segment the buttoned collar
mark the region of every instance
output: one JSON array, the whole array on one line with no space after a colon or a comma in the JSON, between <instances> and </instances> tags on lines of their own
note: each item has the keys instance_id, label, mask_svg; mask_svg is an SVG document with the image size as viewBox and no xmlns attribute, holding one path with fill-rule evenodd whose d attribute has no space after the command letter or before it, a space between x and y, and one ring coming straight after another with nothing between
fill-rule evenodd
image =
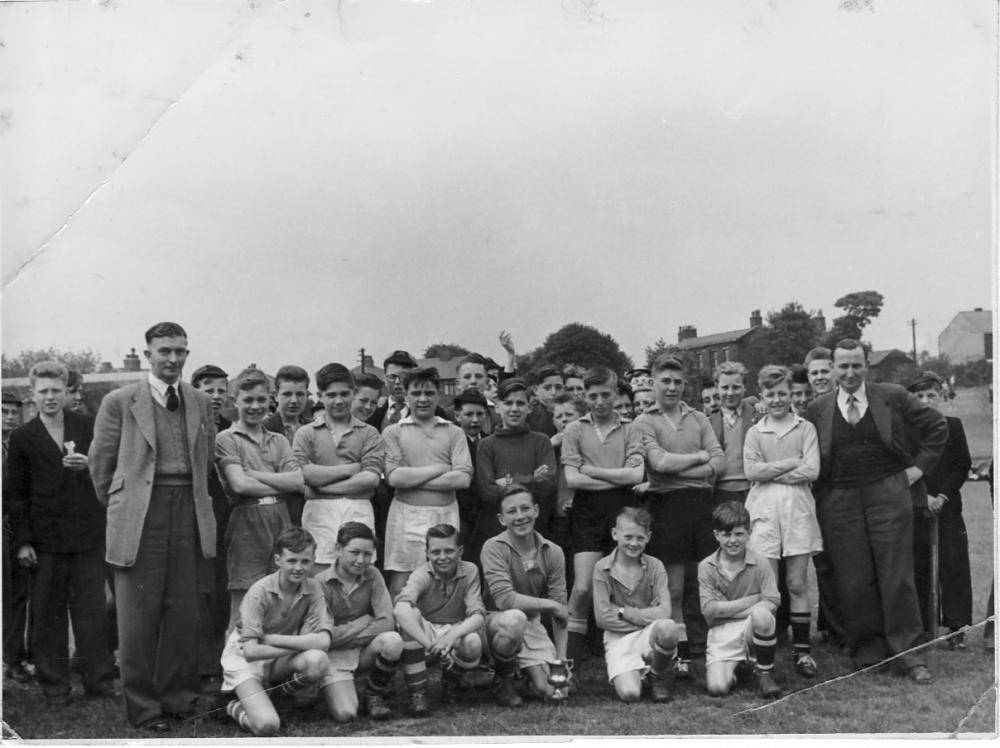
<instances>
[{"instance_id":1,"label":"buttoned collar","mask_svg":"<svg viewBox=\"0 0 1000 748\"><path fill-rule=\"evenodd\" d=\"M164 404L166 400L168 387L172 385L179 396L180 392L180 381L171 385L155 376L151 371L148 375L148 383L154 394L154 396L160 404Z\"/></svg>"},{"instance_id":2,"label":"buttoned collar","mask_svg":"<svg viewBox=\"0 0 1000 748\"><path fill-rule=\"evenodd\" d=\"M281 597L281 593L279 577L280 572L274 572L262 578L260 583L265 591L273 595ZM299 586L295 593L296 597L301 596L308 596L314 593L309 584L308 576Z\"/></svg>"},{"instance_id":3,"label":"buttoned collar","mask_svg":"<svg viewBox=\"0 0 1000 748\"><path fill-rule=\"evenodd\" d=\"M262 426L260 428L260 436L256 435L248 430L237 420L230 426L229 431L242 436L257 444L261 445L277 436L276 432L272 432Z\"/></svg>"},{"instance_id":4,"label":"buttoned collar","mask_svg":"<svg viewBox=\"0 0 1000 748\"><path fill-rule=\"evenodd\" d=\"M848 393L838 386L837 403L842 409L846 409L848 403L848 399L852 394L855 399L857 405L859 409L867 405L867 399L866 382L863 381L858 389L853 393Z\"/></svg>"},{"instance_id":5,"label":"buttoned collar","mask_svg":"<svg viewBox=\"0 0 1000 748\"><path fill-rule=\"evenodd\" d=\"M610 574L618 557L619 550L616 546L612 553L599 560L595 567L607 572ZM645 569L648 565L647 553L643 553L640 557L640 565Z\"/></svg>"},{"instance_id":6,"label":"buttoned collar","mask_svg":"<svg viewBox=\"0 0 1000 748\"><path fill-rule=\"evenodd\" d=\"M331 582L342 588L346 588L347 584L336 574L336 561L325 570L315 575L314 579L322 584ZM353 589L371 583L374 567L369 566L360 576Z\"/></svg>"},{"instance_id":7,"label":"buttoned collar","mask_svg":"<svg viewBox=\"0 0 1000 748\"><path fill-rule=\"evenodd\" d=\"M719 559L723 551L720 546L715 552L705 559L708 564L717 568L720 566ZM757 561L752 552L749 548L744 548L744 566L757 566Z\"/></svg>"},{"instance_id":8,"label":"buttoned collar","mask_svg":"<svg viewBox=\"0 0 1000 748\"><path fill-rule=\"evenodd\" d=\"M600 428L598 424L594 421L592 413L588 412L577 420L588 423L596 430ZM620 428L625 421L616 413L613 413L614 419L611 427L606 434L612 433L615 429Z\"/></svg>"},{"instance_id":9,"label":"buttoned collar","mask_svg":"<svg viewBox=\"0 0 1000 748\"><path fill-rule=\"evenodd\" d=\"M765 415L756 425L759 433L777 433L773 420L769 415ZM793 423L785 433L789 432L803 423L805 419L798 415L793 413Z\"/></svg>"},{"instance_id":10,"label":"buttoned collar","mask_svg":"<svg viewBox=\"0 0 1000 748\"><path fill-rule=\"evenodd\" d=\"M417 422L410 414L397 421L401 425L414 425L419 426L424 425ZM434 417L433 425L451 425L451 422L439 416Z\"/></svg>"},{"instance_id":11,"label":"buttoned collar","mask_svg":"<svg viewBox=\"0 0 1000 748\"><path fill-rule=\"evenodd\" d=\"M311 421L309 424L312 428L317 429L327 428L333 430L325 412L323 412ZM352 415L348 425L348 430L352 430L364 427L366 424L356 417Z\"/></svg>"}]
</instances>

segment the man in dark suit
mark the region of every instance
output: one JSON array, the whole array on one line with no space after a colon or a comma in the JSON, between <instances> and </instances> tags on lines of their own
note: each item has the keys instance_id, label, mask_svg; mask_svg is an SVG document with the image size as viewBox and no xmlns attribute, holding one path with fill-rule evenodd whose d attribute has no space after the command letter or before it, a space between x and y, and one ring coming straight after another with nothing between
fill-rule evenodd
<instances>
[{"instance_id":1,"label":"man in dark suit","mask_svg":"<svg viewBox=\"0 0 1000 748\"><path fill-rule=\"evenodd\" d=\"M129 723L157 734L172 730L166 716L187 717L194 711L200 692L197 643L200 629L199 578L216 552L216 525L207 481L214 449L215 423L209 397L179 379L188 354L186 331L174 322L156 324L145 333L149 377L139 382L106 395L98 413L88 462L98 497L108 508L107 561L115 567L122 688Z\"/></svg>"},{"instance_id":2,"label":"man in dark suit","mask_svg":"<svg viewBox=\"0 0 1000 748\"><path fill-rule=\"evenodd\" d=\"M848 338L838 342L832 355L837 388L811 402L806 417L816 426L820 442L821 468L816 487L817 509L824 542L831 555L846 628L848 649L856 668L866 667L910 648L921 639L921 619L913 575L911 486L918 491L923 487L922 477L935 467L947 440L947 423L942 415L923 405L899 385L866 383L867 354L860 342ZM909 654L897 660L913 682L926 685L933 680L926 667Z\"/></svg>"},{"instance_id":3,"label":"man in dark suit","mask_svg":"<svg viewBox=\"0 0 1000 748\"><path fill-rule=\"evenodd\" d=\"M68 703L71 691L68 646L67 610L71 617L78 656L82 662L84 691L89 697L114 696L112 663L105 630L104 555L105 509L97 499L87 468L87 452L93 435L93 418L65 409L69 399L68 370L60 363L51 361L34 364L29 375L38 416L11 435L4 491L10 500L13 541L20 567L34 569L31 594L30 638L38 682L48 703L59 706Z\"/></svg>"}]
</instances>

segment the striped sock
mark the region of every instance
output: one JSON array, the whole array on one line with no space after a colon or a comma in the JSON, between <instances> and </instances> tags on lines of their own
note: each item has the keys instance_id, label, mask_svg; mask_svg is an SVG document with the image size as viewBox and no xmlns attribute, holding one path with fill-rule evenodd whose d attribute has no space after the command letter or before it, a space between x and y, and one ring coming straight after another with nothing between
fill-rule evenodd
<instances>
[{"instance_id":1,"label":"striped sock","mask_svg":"<svg viewBox=\"0 0 1000 748\"><path fill-rule=\"evenodd\" d=\"M388 660L380 653L376 658L367 680L367 687L371 692L380 694L384 692L391 680L399 661L392 661Z\"/></svg>"},{"instance_id":2,"label":"striped sock","mask_svg":"<svg viewBox=\"0 0 1000 748\"><path fill-rule=\"evenodd\" d=\"M227 714L244 730L248 732L253 732L249 719L241 702L237 698L227 704L226 709Z\"/></svg>"},{"instance_id":3,"label":"striped sock","mask_svg":"<svg viewBox=\"0 0 1000 748\"><path fill-rule=\"evenodd\" d=\"M795 655L802 654L809 654L811 650L810 643L810 623L811 617L809 612L793 612L790 613L790 619L792 630L793 650Z\"/></svg>"},{"instance_id":4,"label":"striped sock","mask_svg":"<svg viewBox=\"0 0 1000 748\"><path fill-rule=\"evenodd\" d=\"M775 633L764 635L755 632L753 636L753 641L757 662L758 669L766 671L773 669L777 638Z\"/></svg>"},{"instance_id":5,"label":"striped sock","mask_svg":"<svg viewBox=\"0 0 1000 748\"><path fill-rule=\"evenodd\" d=\"M405 684L411 692L426 690L428 680L426 664L426 650L416 642L407 642L404 646L401 660Z\"/></svg>"},{"instance_id":6,"label":"striped sock","mask_svg":"<svg viewBox=\"0 0 1000 748\"><path fill-rule=\"evenodd\" d=\"M460 658L458 654L453 651L452 654L452 661L456 670L463 671L467 671L475 669L479 664L482 657L478 657L473 660L465 660Z\"/></svg>"},{"instance_id":7,"label":"striped sock","mask_svg":"<svg viewBox=\"0 0 1000 748\"><path fill-rule=\"evenodd\" d=\"M302 673L296 672L287 680L280 685L279 690L284 694L291 695L298 691L308 688L310 684L304 681Z\"/></svg>"}]
</instances>

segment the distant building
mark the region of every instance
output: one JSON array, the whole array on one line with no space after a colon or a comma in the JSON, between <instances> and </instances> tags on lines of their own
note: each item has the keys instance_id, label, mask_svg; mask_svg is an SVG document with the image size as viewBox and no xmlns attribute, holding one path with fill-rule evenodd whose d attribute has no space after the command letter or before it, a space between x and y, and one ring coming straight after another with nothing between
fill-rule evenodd
<instances>
[{"instance_id":1,"label":"distant building","mask_svg":"<svg viewBox=\"0 0 1000 748\"><path fill-rule=\"evenodd\" d=\"M675 351L682 354L690 366L689 375L697 379L706 376L710 377L718 364L724 361L741 361L745 359L748 346L754 334L762 328L763 320L759 310L754 310L749 317L750 327L702 336L698 336L696 327L688 325L679 327L676 345L670 347Z\"/></svg>"},{"instance_id":2,"label":"distant building","mask_svg":"<svg viewBox=\"0 0 1000 748\"><path fill-rule=\"evenodd\" d=\"M446 360L438 358L421 358L417 360L419 367L435 367L438 371L441 381L441 395L451 396L455 394L457 378L457 367L463 356L457 356ZM371 364L369 359L363 367L359 365L351 369L351 373L356 377L362 374L375 375L385 382L385 372L383 368Z\"/></svg>"},{"instance_id":3,"label":"distant building","mask_svg":"<svg viewBox=\"0 0 1000 748\"><path fill-rule=\"evenodd\" d=\"M984 359L988 361L993 361L993 311L975 307L974 311L960 311L938 336L938 355L946 355L951 363L962 364Z\"/></svg>"},{"instance_id":4,"label":"distant building","mask_svg":"<svg viewBox=\"0 0 1000 748\"><path fill-rule=\"evenodd\" d=\"M898 349L871 351L868 358L868 366L873 380L884 382L893 382L897 381L896 375L899 370L906 366L914 363L912 358L904 352Z\"/></svg>"}]
</instances>

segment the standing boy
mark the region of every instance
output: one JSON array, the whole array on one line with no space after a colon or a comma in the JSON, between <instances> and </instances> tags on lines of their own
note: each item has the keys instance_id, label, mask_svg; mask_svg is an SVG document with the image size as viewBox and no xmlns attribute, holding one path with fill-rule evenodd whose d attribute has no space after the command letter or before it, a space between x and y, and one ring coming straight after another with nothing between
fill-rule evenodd
<instances>
[{"instance_id":1,"label":"standing boy","mask_svg":"<svg viewBox=\"0 0 1000 748\"><path fill-rule=\"evenodd\" d=\"M583 379L589 413L566 427L561 456L568 488L574 489L572 516L573 587L569 602L569 658L580 659L586 643L588 613L592 608L592 588L595 564L612 546L612 530L622 508L638 503L632 487L642 481L644 465L641 439L630 423L622 421L613 409L617 376L605 367L595 367L587 371Z\"/></svg>"},{"instance_id":2,"label":"standing boy","mask_svg":"<svg viewBox=\"0 0 1000 748\"><path fill-rule=\"evenodd\" d=\"M472 388L457 395L454 401L455 420L466 436L474 476L476 468L478 447L483 438L482 425L487 417L488 405L486 398L478 389ZM459 489L456 493L460 516L460 543L464 549L463 559L478 563L478 554L474 552L474 534L479 508L479 497L477 484L474 478L467 489Z\"/></svg>"},{"instance_id":3,"label":"standing boy","mask_svg":"<svg viewBox=\"0 0 1000 748\"><path fill-rule=\"evenodd\" d=\"M716 480L713 491L713 500L717 504L733 500L744 502L750 487L744 471L743 460L743 448L747 431L757 419L756 404L758 398L744 398L747 370L743 364L733 361L724 361L717 366L715 372L715 384L720 397L720 410L709 417L718 442L725 455L725 465Z\"/></svg>"},{"instance_id":4,"label":"standing boy","mask_svg":"<svg viewBox=\"0 0 1000 748\"><path fill-rule=\"evenodd\" d=\"M530 430L550 436L555 434L556 430L552 420L553 399L564 391L564 377L557 367L550 365L546 365L533 372L532 379L534 383L533 391L536 401L527 417L526 422Z\"/></svg>"},{"instance_id":5,"label":"standing boy","mask_svg":"<svg viewBox=\"0 0 1000 748\"><path fill-rule=\"evenodd\" d=\"M384 430L383 437L386 449L385 471L388 484L397 491L388 512L385 541L386 555L384 567L389 574L389 588L394 598L402 589L410 573L419 566L424 557L424 539L427 529L438 524L461 525L456 491L468 487L472 477L472 464L465 435L459 427L435 414L440 396L440 379L436 368L418 368L407 370L403 381L409 415Z\"/></svg>"},{"instance_id":6,"label":"standing boy","mask_svg":"<svg viewBox=\"0 0 1000 748\"><path fill-rule=\"evenodd\" d=\"M307 372L299 366L285 365L280 368L274 377L274 394L277 405L277 411L265 419L263 426L267 430L284 435L290 445L298 429L312 420L311 413L307 408L310 379ZM295 526L301 526L302 514L305 498L302 490L285 493L284 500L291 524Z\"/></svg>"},{"instance_id":7,"label":"standing boy","mask_svg":"<svg viewBox=\"0 0 1000 748\"><path fill-rule=\"evenodd\" d=\"M772 568L766 559L746 547L750 534L750 517L746 507L735 501L719 505L712 514L713 530L719 548L699 564L698 575L702 612L709 626L706 654L706 682L709 693L716 696L726 695L735 684L737 666L755 658L759 696L766 698L777 698L781 692L772 675L776 644L774 613L780 601Z\"/></svg>"},{"instance_id":8,"label":"standing boy","mask_svg":"<svg viewBox=\"0 0 1000 748\"><path fill-rule=\"evenodd\" d=\"M349 370L342 364L331 362L316 372L317 395L324 408L322 413L296 433L292 452L301 468L307 498L302 517L303 526L316 540L315 569L320 572L334 562L336 538L339 529L345 522L358 521L375 530L375 520L372 500L383 469L384 451L381 439L376 429L352 415L352 402L355 392L355 381Z\"/></svg>"},{"instance_id":9,"label":"standing boy","mask_svg":"<svg viewBox=\"0 0 1000 748\"><path fill-rule=\"evenodd\" d=\"M426 564L414 571L395 603L394 614L404 641L402 660L404 678L410 692L410 714L421 717L428 713L426 698L427 679L426 662L428 655L441 664L441 702L447 705L454 703L464 674L477 666L483 651L481 631L485 618L478 568L473 563L461 560L462 547L458 544L458 530L450 525L437 525L428 529L426 537Z\"/></svg>"},{"instance_id":10,"label":"standing boy","mask_svg":"<svg viewBox=\"0 0 1000 748\"><path fill-rule=\"evenodd\" d=\"M594 566L592 579L594 612L598 627L604 630L605 657L609 678L619 698L629 703L640 699L643 674L650 674L651 695L654 702L661 703L671 700L669 674L674 666L678 632L671 615L669 586L664 566L658 559L647 556L644 552L650 533L651 516L644 508L626 507L619 514L611 531L616 547L611 554L603 558Z\"/></svg>"},{"instance_id":11,"label":"standing boy","mask_svg":"<svg viewBox=\"0 0 1000 748\"><path fill-rule=\"evenodd\" d=\"M2 434L4 495L3 500L2 538L3 550L2 562L3 584L2 598L3 604L3 651L4 677L9 677L18 682L27 682L32 677L25 666L27 651L25 639L30 581L29 569L16 562L15 550L12 546L6 469L10 435L21 425L21 401L12 393L5 390L2 394Z\"/></svg>"}]
</instances>

